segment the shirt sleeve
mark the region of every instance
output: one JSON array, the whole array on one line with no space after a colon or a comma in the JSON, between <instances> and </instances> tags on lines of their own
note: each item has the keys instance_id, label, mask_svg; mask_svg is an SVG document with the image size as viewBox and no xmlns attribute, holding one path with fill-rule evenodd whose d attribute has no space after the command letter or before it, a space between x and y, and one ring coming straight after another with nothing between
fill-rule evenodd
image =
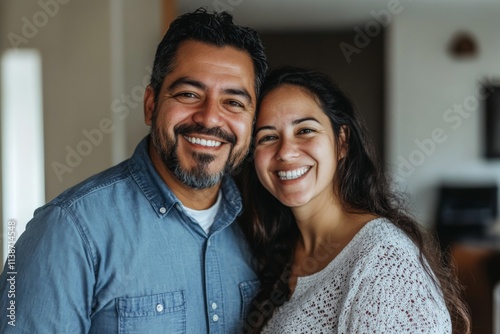
<instances>
[{"instance_id":1,"label":"shirt sleeve","mask_svg":"<svg viewBox=\"0 0 500 334\"><path fill-rule=\"evenodd\" d=\"M385 245L380 247L369 256L369 261L365 263L365 267L361 276L353 280L357 281L351 287L350 297L339 320L339 332L358 333L382 333L386 334L407 333L451 333L451 321L440 290L435 285L418 259L418 255L392 245Z\"/></svg>"},{"instance_id":2,"label":"shirt sleeve","mask_svg":"<svg viewBox=\"0 0 500 334\"><path fill-rule=\"evenodd\" d=\"M49 205L38 212L28 225L26 230L20 237L11 252L10 262L6 263L0 278L0 307L1 313L0 332L5 334L12 333L85 333L89 332L93 289L95 279L92 259L89 246L86 241L84 231L75 223L75 219L63 209L57 206Z\"/></svg>"}]
</instances>

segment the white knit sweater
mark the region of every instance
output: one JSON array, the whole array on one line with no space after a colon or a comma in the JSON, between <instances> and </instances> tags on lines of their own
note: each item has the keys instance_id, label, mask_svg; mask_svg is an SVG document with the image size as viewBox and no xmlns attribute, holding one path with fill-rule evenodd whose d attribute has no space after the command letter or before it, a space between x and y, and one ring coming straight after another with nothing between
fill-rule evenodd
<instances>
[{"instance_id":1,"label":"white knit sweater","mask_svg":"<svg viewBox=\"0 0 500 334\"><path fill-rule=\"evenodd\" d=\"M263 333L350 333L382 333L386 334L419 333L451 333L451 321L440 290L436 287L419 260L418 249L406 235L386 219L380 218L367 223L355 236L339 255L322 270L312 275L299 278L291 299L279 308L264 329Z\"/></svg>"}]
</instances>

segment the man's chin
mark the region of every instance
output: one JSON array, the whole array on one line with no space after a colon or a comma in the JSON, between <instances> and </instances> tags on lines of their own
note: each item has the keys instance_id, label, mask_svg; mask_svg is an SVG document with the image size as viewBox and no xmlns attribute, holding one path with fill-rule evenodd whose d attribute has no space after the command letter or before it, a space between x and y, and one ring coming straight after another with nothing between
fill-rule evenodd
<instances>
[{"instance_id":1,"label":"man's chin","mask_svg":"<svg viewBox=\"0 0 500 334\"><path fill-rule=\"evenodd\" d=\"M220 184L223 178L225 173L223 171L210 173L206 171L187 171L179 168L174 171L174 175L180 182L189 187L198 190L211 188Z\"/></svg>"}]
</instances>

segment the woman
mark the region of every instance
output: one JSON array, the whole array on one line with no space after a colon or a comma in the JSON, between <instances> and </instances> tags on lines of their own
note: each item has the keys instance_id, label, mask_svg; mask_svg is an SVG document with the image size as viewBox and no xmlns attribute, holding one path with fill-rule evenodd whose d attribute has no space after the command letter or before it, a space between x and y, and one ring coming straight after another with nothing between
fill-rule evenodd
<instances>
[{"instance_id":1,"label":"woman","mask_svg":"<svg viewBox=\"0 0 500 334\"><path fill-rule=\"evenodd\" d=\"M285 67L272 72L263 86L254 132L254 162L245 172L243 188L247 208L242 226L253 248L261 285L248 313L244 328L249 332L280 333L453 333L464 333L470 333L470 323L466 307L459 297L458 284L452 273L443 268L439 254L419 226L402 208L402 202L389 188L382 172L374 162L365 131L346 96L324 74L296 68Z\"/></svg>"}]
</instances>

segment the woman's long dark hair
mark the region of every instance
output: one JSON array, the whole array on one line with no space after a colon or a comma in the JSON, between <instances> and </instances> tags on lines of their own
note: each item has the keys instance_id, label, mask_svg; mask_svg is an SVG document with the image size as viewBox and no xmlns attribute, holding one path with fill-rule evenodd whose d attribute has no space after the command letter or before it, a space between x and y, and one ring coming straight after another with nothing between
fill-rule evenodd
<instances>
[{"instance_id":1,"label":"woman's long dark hair","mask_svg":"<svg viewBox=\"0 0 500 334\"><path fill-rule=\"evenodd\" d=\"M270 92L283 85L291 85L299 87L313 94L323 111L330 119L338 148L340 128L346 130L347 154L338 162L335 179L338 184L336 189L344 210L353 213L367 213L386 218L403 231L416 245L420 251L420 257L425 269L429 263L432 273L428 273L443 292L445 302L452 319L454 333L470 333L470 322L467 308L460 296L460 286L454 272L444 265L442 257L433 239L411 216L404 208L406 207L404 197L391 189L388 181L379 164L375 162L371 145L366 136L366 131L348 98L332 81L328 76L314 71L291 67L283 67L270 73L263 86L260 101ZM263 187L257 177L252 161L248 161L244 169L242 181L242 192L244 199L245 211L241 220L241 225L251 245L256 261L257 271L261 284L260 290L253 301L244 326L246 332L258 333L268 321L276 308L290 298L289 278L296 243L300 234L291 210L282 204Z\"/></svg>"}]
</instances>

